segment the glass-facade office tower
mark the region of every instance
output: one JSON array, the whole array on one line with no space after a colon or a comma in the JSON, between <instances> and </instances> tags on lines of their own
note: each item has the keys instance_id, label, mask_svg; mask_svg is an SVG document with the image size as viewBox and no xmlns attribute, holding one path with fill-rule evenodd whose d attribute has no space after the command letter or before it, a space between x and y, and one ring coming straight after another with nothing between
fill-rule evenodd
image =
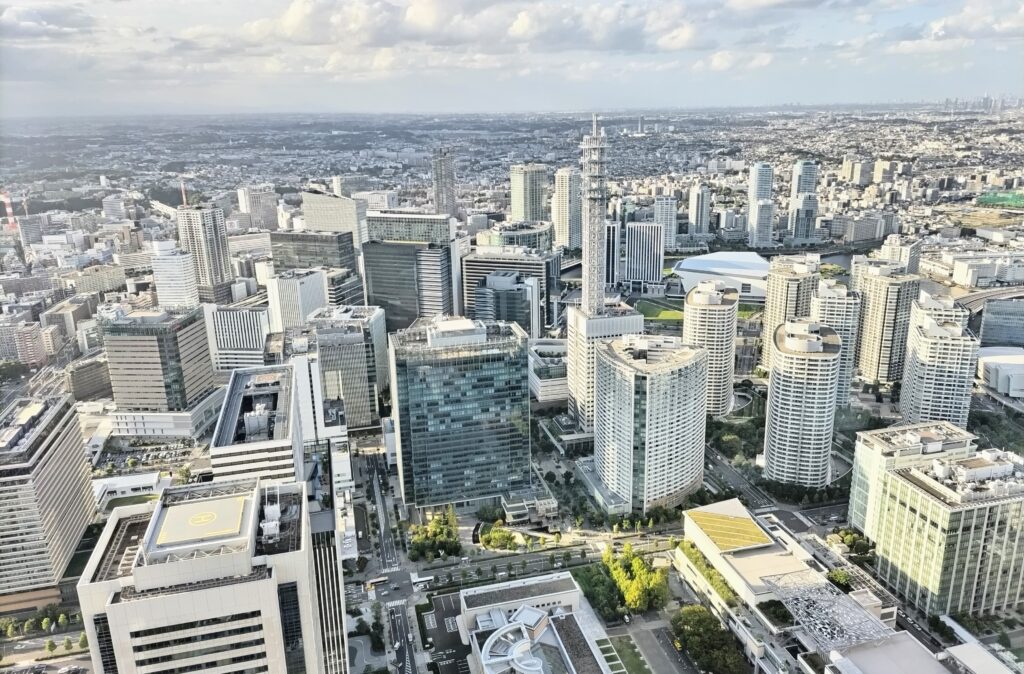
<instances>
[{"instance_id":1,"label":"glass-facade office tower","mask_svg":"<svg viewBox=\"0 0 1024 674\"><path fill-rule=\"evenodd\" d=\"M397 438L399 478L406 503L421 508L433 509L448 504L491 499L530 483L530 413L527 358L527 334L516 324L437 317L419 320L409 328L390 335L389 353L393 416Z\"/></svg>"},{"instance_id":2,"label":"glass-facade office tower","mask_svg":"<svg viewBox=\"0 0 1024 674\"><path fill-rule=\"evenodd\" d=\"M275 272L280 273L289 270L322 267L342 268L358 272L352 232L275 231L270 233L271 251Z\"/></svg>"},{"instance_id":3,"label":"glass-facade office tower","mask_svg":"<svg viewBox=\"0 0 1024 674\"><path fill-rule=\"evenodd\" d=\"M981 346L1013 346L1024 347L1024 299L993 299L987 301L984 306L980 334Z\"/></svg>"}]
</instances>

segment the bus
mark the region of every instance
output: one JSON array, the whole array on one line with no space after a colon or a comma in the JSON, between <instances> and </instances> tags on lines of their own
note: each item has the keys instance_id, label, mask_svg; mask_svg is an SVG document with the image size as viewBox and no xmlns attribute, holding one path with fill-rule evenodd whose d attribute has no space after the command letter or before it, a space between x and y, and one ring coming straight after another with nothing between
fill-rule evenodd
<instances>
[{"instance_id":1,"label":"bus","mask_svg":"<svg viewBox=\"0 0 1024 674\"><path fill-rule=\"evenodd\" d=\"M376 585L383 584L387 583L389 579L386 575L372 579L368 580L365 587L367 592L373 589Z\"/></svg>"},{"instance_id":2,"label":"bus","mask_svg":"<svg viewBox=\"0 0 1024 674\"><path fill-rule=\"evenodd\" d=\"M414 572L411 575L410 580L414 589L418 591L425 589L425 587L434 581L434 576L420 576Z\"/></svg>"}]
</instances>

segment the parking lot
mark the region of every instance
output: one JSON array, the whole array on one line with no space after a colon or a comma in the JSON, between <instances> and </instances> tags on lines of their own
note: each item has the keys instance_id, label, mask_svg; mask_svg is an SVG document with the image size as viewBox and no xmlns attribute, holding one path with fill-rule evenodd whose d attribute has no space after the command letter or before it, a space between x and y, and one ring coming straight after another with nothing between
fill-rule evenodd
<instances>
[{"instance_id":1,"label":"parking lot","mask_svg":"<svg viewBox=\"0 0 1024 674\"><path fill-rule=\"evenodd\" d=\"M462 643L455 618L459 615L459 594L453 593L434 597L432 601L433 611L424 614L424 624L427 638L433 641L432 659L438 665L440 674L470 674L467 659L471 652L470 647Z\"/></svg>"}]
</instances>

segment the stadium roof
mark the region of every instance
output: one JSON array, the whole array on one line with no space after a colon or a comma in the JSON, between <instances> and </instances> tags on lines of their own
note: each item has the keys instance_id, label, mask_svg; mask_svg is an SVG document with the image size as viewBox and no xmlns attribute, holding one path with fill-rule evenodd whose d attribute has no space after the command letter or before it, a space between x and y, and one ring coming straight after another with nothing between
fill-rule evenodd
<instances>
[{"instance_id":1,"label":"stadium roof","mask_svg":"<svg viewBox=\"0 0 1024 674\"><path fill-rule=\"evenodd\" d=\"M766 279L769 269L769 261L754 252L734 252L724 251L691 257L678 261L673 268L674 273L693 272L726 276Z\"/></svg>"}]
</instances>

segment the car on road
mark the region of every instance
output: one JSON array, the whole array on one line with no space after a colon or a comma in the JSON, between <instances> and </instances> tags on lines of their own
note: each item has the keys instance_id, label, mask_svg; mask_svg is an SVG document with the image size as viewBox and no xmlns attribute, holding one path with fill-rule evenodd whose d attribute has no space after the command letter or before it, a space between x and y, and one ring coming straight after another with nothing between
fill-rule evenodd
<instances>
[{"instance_id":1,"label":"car on road","mask_svg":"<svg viewBox=\"0 0 1024 674\"><path fill-rule=\"evenodd\" d=\"M403 644L399 641L396 641L393 648L397 651L401 649Z\"/></svg>"}]
</instances>

